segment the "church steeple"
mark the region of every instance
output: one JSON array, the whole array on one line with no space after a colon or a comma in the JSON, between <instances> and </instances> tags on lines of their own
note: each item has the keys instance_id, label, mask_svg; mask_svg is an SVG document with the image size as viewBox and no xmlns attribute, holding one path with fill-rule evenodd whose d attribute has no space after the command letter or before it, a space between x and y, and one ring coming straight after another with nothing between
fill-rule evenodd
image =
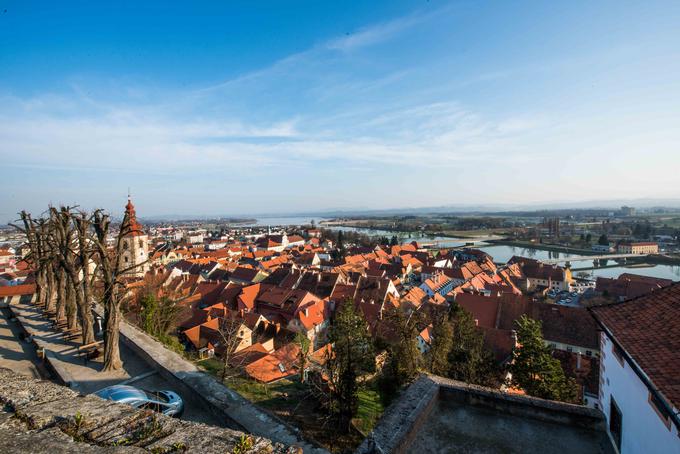
<instances>
[{"instance_id":1,"label":"church steeple","mask_svg":"<svg viewBox=\"0 0 680 454\"><path fill-rule=\"evenodd\" d=\"M128 202L126 206L125 214L123 220L123 226L127 226L128 231L127 235L136 236L143 235L144 233L141 224L137 221L135 208L128 192Z\"/></svg>"},{"instance_id":2,"label":"church steeple","mask_svg":"<svg viewBox=\"0 0 680 454\"><path fill-rule=\"evenodd\" d=\"M128 201L125 208L125 212L121 228L124 235L120 243L121 265L121 269L127 269L126 275L133 277L143 277L149 268L148 257L148 238L143 230L142 225L138 222L134 205L128 193Z\"/></svg>"}]
</instances>

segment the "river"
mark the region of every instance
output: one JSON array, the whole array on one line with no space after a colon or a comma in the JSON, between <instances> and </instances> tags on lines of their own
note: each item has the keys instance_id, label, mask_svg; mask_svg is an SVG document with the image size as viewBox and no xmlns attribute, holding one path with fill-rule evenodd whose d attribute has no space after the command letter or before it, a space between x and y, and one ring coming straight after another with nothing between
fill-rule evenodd
<instances>
[{"instance_id":1,"label":"river","mask_svg":"<svg viewBox=\"0 0 680 454\"><path fill-rule=\"evenodd\" d=\"M400 232L362 228L339 226L329 226L334 230L351 231L373 236L384 236L390 238L394 235L398 236L402 243L407 243L415 240L424 243L436 241L438 246L445 247L459 247L471 242L475 242L475 247L482 250L491 255L496 263L507 263L514 255L538 260L561 259L577 256L583 254L566 253L533 248L520 247L508 245L492 245L484 243L482 239L476 240L469 239L422 235L416 233ZM630 273L660 278L669 279L676 281L680 280L680 266L672 265L652 265L638 266L621 266L606 268L599 268L585 271L591 278L602 277L611 277L615 278L624 273ZM593 262L575 262L572 268L588 268Z\"/></svg>"}]
</instances>

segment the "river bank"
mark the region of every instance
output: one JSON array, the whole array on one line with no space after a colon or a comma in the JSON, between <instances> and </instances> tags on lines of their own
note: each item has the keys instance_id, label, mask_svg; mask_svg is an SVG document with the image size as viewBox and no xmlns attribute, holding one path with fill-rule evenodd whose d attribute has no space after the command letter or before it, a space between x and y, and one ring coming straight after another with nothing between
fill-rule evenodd
<instances>
[{"instance_id":1,"label":"river bank","mask_svg":"<svg viewBox=\"0 0 680 454\"><path fill-rule=\"evenodd\" d=\"M602 252L597 252L587 249L576 248L564 246L530 242L528 241L521 241L502 238L504 239L493 239L487 240L487 242L496 245L503 245L517 247L525 249L534 249L547 251L560 252L571 254L588 255L602 255Z\"/></svg>"}]
</instances>

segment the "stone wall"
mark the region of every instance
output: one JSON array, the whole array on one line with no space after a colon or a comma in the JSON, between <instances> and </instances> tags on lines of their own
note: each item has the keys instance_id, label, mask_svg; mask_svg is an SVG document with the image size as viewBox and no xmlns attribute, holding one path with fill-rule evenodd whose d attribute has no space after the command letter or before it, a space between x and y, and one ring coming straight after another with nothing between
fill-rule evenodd
<instances>
[{"instance_id":1,"label":"stone wall","mask_svg":"<svg viewBox=\"0 0 680 454\"><path fill-rule=\"evenodd\" d=\"M4 407L0 413L0 452L15 453L52 453L56 452L75 453L105 452L128 453L144 452L163 453L177 452L226 453L252 453L291 454L301 452L300 448L285 446L262 437L248 435L233 430L173 419L150 411L136 410L129 406L106 401L94 396L83 396L68 388L45 381L27 378L8 369L0 368L0 402Z\"/></svg>"},{"instance_id":2,"label":"stone wall","mask_svg":"<svg viewBox=\"0 0 680 454\"><path fill-rule=\"evenodd\" d=\"M482 387L431 375L421 375L394 403L389 406L372 432L357 450L355 454L390 453L398 453L413 452L411 444L418 434L438 401L445 401L464 407L483 408L498 414L499 418L507 416L551 424L557 427L566 427L577 428L585 432L604 433L606 429L604 415L599 411L582 406L540 399L522 395L511 395L494 389Z\"/></svg>"},{"instance_id":3,"label":"stone wall","mask_svg":"<svg viewBox=\"0 0 680 454\"><path fill-rule=\"evenodd\" d=\"M284 423L272 415L261 410L234 391L225 386L213 377L199 369L180 355L170 350L147 334L127 322L121 322L120 329L121 341L170 382L200 399L221 419L230 427L258 435L289 446L300 446L306 454L326 454L327 451L304 440L298 430Z\"/></svg>"}]
</instances>

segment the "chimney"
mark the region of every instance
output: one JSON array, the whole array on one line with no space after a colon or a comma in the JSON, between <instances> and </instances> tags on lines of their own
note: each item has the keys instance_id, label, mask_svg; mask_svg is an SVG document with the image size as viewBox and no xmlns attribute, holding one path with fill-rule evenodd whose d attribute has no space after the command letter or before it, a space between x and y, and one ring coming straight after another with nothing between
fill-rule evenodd
<instances>
[{"instance_id":1,"label":"chimney","mask_svg":"<svg viewBox=\"0 0 680 454\"><path fill-rule=\"evenodd\" d=\"M579 352L577 353L576 362L576 369L577 371L581 369L581 353Z\"/></svg>"}]
</instances>

